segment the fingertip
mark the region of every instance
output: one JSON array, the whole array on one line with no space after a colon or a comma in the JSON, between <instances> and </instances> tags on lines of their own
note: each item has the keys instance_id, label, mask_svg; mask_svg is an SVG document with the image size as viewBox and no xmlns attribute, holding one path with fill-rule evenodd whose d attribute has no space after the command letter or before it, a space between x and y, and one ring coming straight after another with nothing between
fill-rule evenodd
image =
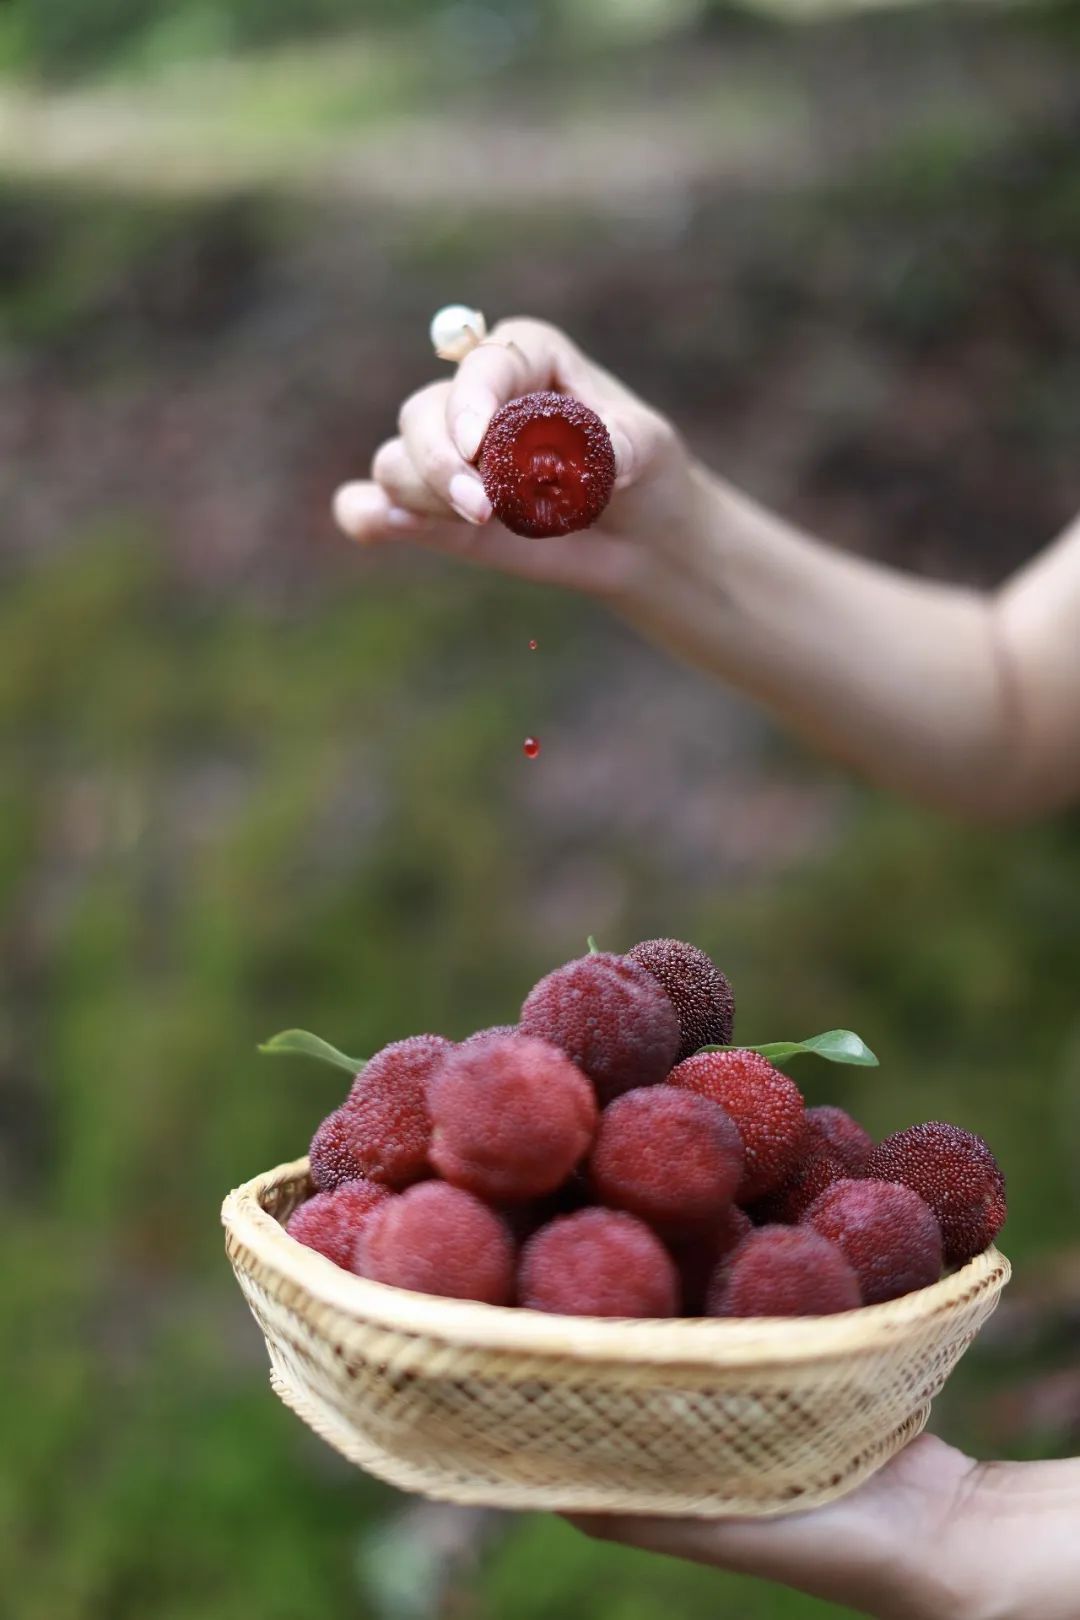
<instances>
[{"instance_id":1,"label":"fingertip","mask_svg":"<svg viewBox=\"0 0 1080 1620\"><path fill-rule=\"evenodd\" d=\"M492 516L492 506L479 479L474 475L459 472L451 478L448 489L450 503L456 512L469 523L476 525L485 524Z\"/></svg>"},{"instance_id":2,"label":"fingertip","mask_svg":"<svg viewBox=\"0 0 1080 1620\"><path fill-rule=\"evenodd\" d=\"M472 406L467 406L458 413L453 421L452 436L456 447L464 460L471 463L475 461L486 433L491 413L486 416Z\"/></svg>"},{"instance_id":3,"label":"fingertip","mask_svg":"<svg viewBox=\"0 0 1080 1620\"><path fill-rule=\"evenodd\" d=\"M371 487L360 483L347 483L340 486L335 492L332 499L332 512L335 523L348 536L353 537L362 524L369 507L369 499L367 492Z\"/></svg>"},{"instance_id":4,"label":"fingertip","mask_svg":"<svg viewBox=\"0 0 1080 1620\"><path fill-rule=\"evenodd\" d=\"M392 507L384 491L377 485L369 481L355 481L340 486L332 498L332 513L337 526L351 539L364 543L378 538L378 531L389 526L397 528L406 526L400 519L413 516L398 508Z\"/></svg>"}]
</instances>

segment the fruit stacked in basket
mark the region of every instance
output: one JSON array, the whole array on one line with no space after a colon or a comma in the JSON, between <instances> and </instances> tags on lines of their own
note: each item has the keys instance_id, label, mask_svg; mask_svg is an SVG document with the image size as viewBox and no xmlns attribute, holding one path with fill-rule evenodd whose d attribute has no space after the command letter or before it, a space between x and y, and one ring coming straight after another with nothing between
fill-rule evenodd
<instances>
[{"instance_id":1,"label":"fruit stacked in basket","mask_svg":"<svg viewBox=\"0 0 1080 1620\"><path fill-rule=\"evenodd\" d=\"M915 1125L876 1144L851 1114L832 1106L809 1107L783 1065L805 1051L840 1063L875 1064L870 1050L849 1030L757 1048L733 1046L734 999L726 976L693 945L669 939L643 942L624 955L595 950L548 973L526 996L517 1025L481 1031L458 1043L426 1033L393 1043L362 1065L303 1032L288 1031L266 1047L327 1057L356 1074L346 1100L317 1127L309 1152L314 1194L288 1218L288 1234L361 1278L421 1293L577 1316L638 1318L826 1316L888 1301L928 1286L988 1248L1005 1221L1004 1178L987 1144L967 1130L940 1122Z\"/></svg>"}]
</instances>

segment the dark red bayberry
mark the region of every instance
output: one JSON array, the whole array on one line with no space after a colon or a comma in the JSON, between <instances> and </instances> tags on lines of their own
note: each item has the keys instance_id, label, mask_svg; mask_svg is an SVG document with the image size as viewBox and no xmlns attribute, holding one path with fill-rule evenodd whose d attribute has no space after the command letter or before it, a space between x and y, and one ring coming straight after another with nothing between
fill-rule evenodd
<instances>
[{"instance_id":1,"label":"dark red bayberry","mask_svg":"<svg viewBox=\"0 0 1080 1620\"><path fill-rule=\"evenodd\" d=\"M806 1109L805 1120L807 1139L804 1143L804 1154L809 1157L816 1152L825 1152L840 1160L850 1177L857 1177L863 1174L874 1146L873 1138L851 1115L841 1108L829 1104Z\"/></svg>"},{"instance_id":2,"label":"dark red bayberry","mask_svg":"<svg viewBox=\"0 0 1080 1620\"><path fill-rule=\"evenodd\" d=\"M484 488L498 519L515 533L535 537L562 535L591 526L610 500L615 478L615 457L608 432L598 415L573 397L544 390L511 401L494 415L479 451L478 464Z\"/></svg>"},{"instance_id":3,"label":"dark red bayberry","mask_svg":"<svg viewBox=\"0 0 1080 1620\"><path fill-rule=\"evenodd\" d=\"M648 971L626 957L600 951L570 962L544 977L528 995L521 1011L520 1032L549 1041L563 1050L593 1080L602 1105L628 1090L661 1082L668 1073L679 1045L679 1021L669 997Z\"/></svg>"},{"instance_id":4,"label":"dark red bayberry","mask_svg":"<svg viewBox=\"0 0 1080 1620\"><path fill-rule=\"evenodd\" d=\"M627 1091L604 1110L589 1166L590 1177L601 1202L626 1211L670 1234L696 1233L718 1224L730 1207L744 1170L744 1149L738 1130L721 1108L708 1099L663 1085Z\"/></svg>"},{"instance_id":5,"label":"dark red bayberry","mask_svg":"<svg viewBox=\"0 0 1080 1620\"><path fill-rule=\"evenodd\" d=\"M972 1259L990 1244L1004 1224L1007 1213L1005 1179L990 1148L982 1138L957 1126L941 1122L931 1122L903 1129L874 1147L864 1174L882 1180L900 1182L920 1195L937 1217L943 1234L946 1265L960 1265Z\"/></svg>"},{"instance_id":6,"label":"dark red bayberry","mask_svg":"<svg viewBox=\"0 0 1080 1620\"><path fill-rule=\"evenodd\" d=\"M801 1221L841 1249L858 1277L863 1303L870 1305L890 1300L937 1282L942 1270L942 1238L938 1222L931 1209L917 1193L900 1183L869 1179L842 1179L833 1183L807 1209Z\"/></svg>"},{"instance_id":7,"label":"dark red bayberry","mask_svg":"<svg viewBox=\"0 0 1080 1620\"><path fill-rule=\"evenodd\" d=\"M734 1014L734 997L729 981L704 952L690 944L669 937L639 942L627 954L657 979L672 1001L679 1019L681 1042L676 1061L681 1061L707 1045L730 1045L733 1036Z\"/></svg>"}]
</instances>

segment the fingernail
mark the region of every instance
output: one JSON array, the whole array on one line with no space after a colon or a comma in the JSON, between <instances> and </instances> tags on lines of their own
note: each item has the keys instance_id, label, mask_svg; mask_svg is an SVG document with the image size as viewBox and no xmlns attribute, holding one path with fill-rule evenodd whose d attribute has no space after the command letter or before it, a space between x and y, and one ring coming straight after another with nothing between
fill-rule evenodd
<instances>
[{"instance_id":1,"label":"fingernail","mask_svg":"<svg viewBox=\"0 0 1080 1620\"><path fill-rule=\"evenodd\" d=\"M425 520L423 516L407 509L392 505L385 514L385 521L388 527L413 530L422 526Z\"/></svg>"},{"instance_id":2,"label":"fingernail","mask_svg":"<svg viewBox=\"0 0 1080 1620\"><path fill-rule=\"evenodd\" d=\"M342 485L334 494L332 505L334 520L347 535L354 536L374 514L379 497L371 486L359 482Z\"/></svg>"},{"instance_id":3,"label":"fingernail","mask_svg":"<svg viewBox=\"0 0 1080 1620\"><path fill-rule=\"evenodd\" d=\"M484 418L474 410L466 409L456 420L454 436L457 447L464 458L469 461L474 460L486 432L487 424Z\"/></svg>"},{"instance_id":4,"label":"fingernail","mask_svg":"<svg viewBox=\"0 0 1080 1620\"><path fill-rule=\"evenodd\" d=\"M465 473L458 473L451 480L448 492L451 504L461 517L474 524L481 524L487 521L492 513L492 507L479 481Z\"/></svg>"}]
</instances>

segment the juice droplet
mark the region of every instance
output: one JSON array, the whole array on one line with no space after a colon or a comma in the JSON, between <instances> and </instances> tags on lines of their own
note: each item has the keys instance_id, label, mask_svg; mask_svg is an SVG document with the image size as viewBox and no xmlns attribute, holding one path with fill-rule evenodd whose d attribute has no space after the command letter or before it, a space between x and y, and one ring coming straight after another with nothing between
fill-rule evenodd
<instances>
[{"instance_id":1,"label":"juice droplet","mask_svg":"<svg viewBox=\"0 0 1080 1620\"><path fill-rule=\"evenodd\" d=\"M530 650L535 652L538 648L538 641L535 639L531 639L528 644Z\"/></svg>"},{"instance_id":2,"label":"juice droplet","mask_svg":"<svg viewBox=\"0 0 1080 1620\"><path fill-rule=\"evenodd\" d=\"M526 737L523 744L523 751L527 758L534 759L539 755L540 749L540 744L537 738L530 737Z\"/></svg>"}]
</instances>

